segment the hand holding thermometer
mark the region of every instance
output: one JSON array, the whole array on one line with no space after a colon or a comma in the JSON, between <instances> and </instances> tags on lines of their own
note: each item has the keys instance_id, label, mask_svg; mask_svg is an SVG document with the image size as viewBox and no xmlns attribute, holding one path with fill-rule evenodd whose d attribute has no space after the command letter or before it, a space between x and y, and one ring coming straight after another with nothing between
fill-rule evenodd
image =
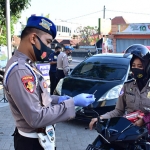
<instances>
[{"instance_id":1,"label":"hand holding thermometer","mask_svg":"<svg viewBox=\"0 0 150 150\"><path fill-rule=\"evenodd\" d=\"M93 94L90 95L89 93L89 96L85 97L88 98L92 98L92 97L97 91L96 89Z\"/></svg>"},{"instance_id":2,"label":"hand holding thermometer","mask_svg":"<svg viewBox=\"0 0 150 150\"><path fill-rule=\"evenodd\" d=\"M80 110L82 110L82 108L86 106L86 107L94 102L95 100L94 94L95 94L97 90L92 94L90 94L84 93L80 94L75 97L77 99L74 99L76 103L75 102L75 110L76 112ZM80 102L80 106L76 106L77 105L76 102L77 104L77 100L79 105ZM85 97L83 96L86 95Z\"/></svg>"},{"instance_id":3,"label":"hand holding thermometer","mask_svg":"<svg viewBox=\"0 0 150 150\"><path fill-rule=\"evenodd\" d=\"M95 92L94 91L93 96L97 91L96 89Z\"/></svg>"}]
</instances>

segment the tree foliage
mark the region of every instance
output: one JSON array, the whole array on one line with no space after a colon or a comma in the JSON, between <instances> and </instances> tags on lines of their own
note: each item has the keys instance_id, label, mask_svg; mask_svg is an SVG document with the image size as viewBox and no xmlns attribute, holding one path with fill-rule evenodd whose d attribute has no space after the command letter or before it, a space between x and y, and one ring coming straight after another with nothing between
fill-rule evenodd
<instances>
[{"instance_id":1,"label":"tree foliage","mask_svg":"<svg viewBox=\"0 0 150 150\"><path fill-rule=\"evenodd\" d=\"M29 4L30 6L30 1L32 0L10 0L10 15L12 16L16 16L16 18L19 18L20 16L21 11L27 8L28 8ZM5 24L6 16L6 3L5 1L7 0L0 0L0 25L4 25Z\"/></svg>"},{"instance_id":2,"label":"tree foliage","mask_svg":"<svg viewBox=\"0 0 150 150\"><path fill-rule=\"evenodd\" d=\"M80 34L80 38L81 38L83 43L86 45L90 45L90 44L94 39L93 35L97 33L98 31L96 27L94 27L88 26L84 27L81 26L77 28L77 30Z\"/></svg>"},{"instance_id":3,"label":"tree foliage","mask_svg":"<svg viewBox=\"0 0 150 150\"><path fill-rule=\"evenodd\" d=\"M12 36L14 32L14 27L13 25L17 22L20 17L21 13L22 10L27 9L30 4L31 0L10 0L10 13L11 21L10 19L11 23L11 32ZM0 45L6 45L6 3L5 1L7 0L0 0Z\"/></svg>"}]
</instances>

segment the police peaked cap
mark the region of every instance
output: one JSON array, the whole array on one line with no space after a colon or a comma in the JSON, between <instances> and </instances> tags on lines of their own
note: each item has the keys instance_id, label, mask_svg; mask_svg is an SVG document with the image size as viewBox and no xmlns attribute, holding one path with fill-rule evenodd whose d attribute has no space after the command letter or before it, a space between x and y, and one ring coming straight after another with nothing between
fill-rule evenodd
<instances>
[{"instance_id":1,"label":"police peaked cap","mask_svg":"<svg viewBox=\"0 0 150 150\"><path fill-rule=\"evenodd\" d=\"M65 46L64 49L67 50L74 50L74 48L70 46Z\"/></svg>"},{"instance_id":2,"label":"police peaked cap","mask_svg":"<svg viewBox=\"0 0 150 150\"><path fill-rule=\"evenodd\" d=\"M29 17L25 28L32 27L30 28L35 28L43 31L51 35L52 35L53 39L56 37L57 32L55 24L50 20L49 19L42 16L33 16Z\"/></svg>"}]
</instances>

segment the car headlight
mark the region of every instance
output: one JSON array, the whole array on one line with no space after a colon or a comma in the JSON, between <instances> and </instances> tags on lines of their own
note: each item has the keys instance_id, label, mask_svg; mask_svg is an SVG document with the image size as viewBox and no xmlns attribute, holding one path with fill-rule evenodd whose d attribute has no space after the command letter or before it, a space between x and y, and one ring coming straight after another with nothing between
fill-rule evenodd
<instances>
[{"instance_id":1,"label":"car headlight","mask_svg":"<svg viewBox=\"0 0 150 150\"><path fill-rule=\"evenodd\" d=\"M56 89L56 91L60 96L61 94L62 86L64 79L63 78L61 79L60 80L57 85L55 91Z\"/></svg>"},{"instance_id":2,"label":"car headlight","mask_svg":"<svg viewBox=\"0 0 150 150\"><path fill-rule=\"evenodd\" d=\"M98 101L110 100L113 99L118 98L121 90L123 86L124 85L118 85L114 87L103 95Z\"/></svg>"}]
</instances>

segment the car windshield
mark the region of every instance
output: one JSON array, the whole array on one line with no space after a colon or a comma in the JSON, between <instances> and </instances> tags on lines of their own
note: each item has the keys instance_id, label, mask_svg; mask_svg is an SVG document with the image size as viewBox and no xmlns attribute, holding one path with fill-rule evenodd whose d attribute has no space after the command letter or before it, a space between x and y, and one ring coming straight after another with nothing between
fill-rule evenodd
<instances>
[{"instance_id":1,"label":"car windshield","mask_svg":"<svg viewBox=\"0 0 150 150\"><path fill-rule=\"evenodd\" d=\"M92 57L88 59L81 63L72 71L71 76L85 78L91 79L106 80L122 80L125 76L127 72L129 63L129 60L124 58L104 57ZM116 60L117 59L119 60Z\"/></svg>"}]
</instances>

